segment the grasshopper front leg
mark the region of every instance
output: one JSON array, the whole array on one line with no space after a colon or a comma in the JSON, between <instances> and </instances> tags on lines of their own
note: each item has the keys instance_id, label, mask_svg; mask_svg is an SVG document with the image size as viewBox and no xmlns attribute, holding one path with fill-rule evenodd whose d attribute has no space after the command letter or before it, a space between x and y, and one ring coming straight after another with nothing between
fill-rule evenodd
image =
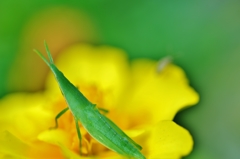
<instances>
[{"instance_id":1,"label":"grasshopper front leg","mask_svg":"<svg viewBox=\"0 0 240 159\"><path fill-rule=\"evenodd\" d=\"M74 117L75 120L76 128L79 141L80 155L82 155L82 139L80 129L78 124L78 120L75 118ZM50 128L50 129L54 129L58 128L58 120L68 109L69 111L69 107L68 107L64 109L60 112L59 112L55 118L55 126Z\"/></svg>"},{"instance_id":2,"label":"grasshopper front leg","mask_svg":"<svg viewBox=\"0 0 240 159\"><path fill-rule=\"evenodd\" d=\"M68 107L64 109L60 112L59 112L55 118L55 126L50 128L51 129L57 129L58 127L58 119L70 108Z\"/></svg>"}]
</instances>

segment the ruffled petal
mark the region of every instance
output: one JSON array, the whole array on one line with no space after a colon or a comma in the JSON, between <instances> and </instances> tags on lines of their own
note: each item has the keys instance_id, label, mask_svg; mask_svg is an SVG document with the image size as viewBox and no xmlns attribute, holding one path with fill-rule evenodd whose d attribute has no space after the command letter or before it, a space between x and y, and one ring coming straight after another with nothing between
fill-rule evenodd
<instances>
[{"instance_id":1,"label":"ruffled petal","mask_svg":"<svg viewBox=\"0 0 240 159\"><path fill-rule=\"evenodd\" d=\"M142 151L146 156L149 159L162 159L160 158L166 159L164 158L171 159L177 159L190 153L192 149L193 145L193 141L191 136L188 131L178 125L172 121L162 121L147 131L136 138L136 141L142 145L143 149Z\"/></svg>"},{"instance_id":2,"label":"ruffled petal","mask_svg":"<svg viewBox=\"0 0 240 159\"><path fill-rule=\"evenodd\" d=\"M104 46L95 47L88 45L81 44L71 47L62 53L58 58L56 64L57 66L71 82L76 85L87 98L90 98L90 101L101 106L105 105L111 106L115 100L119 98L119 95L123 90L128 80L129 74L129 67L126 55L122 50L110 47ZM53 90L59 90L56 82L52 74L50 74L47 84L47 87ZM95 96L103 96L100 94L104 94L103 99L103 103L102 103L95 99L93 93ZM90 88L93 92L89 91Z\"/></svg>"},{"instance_id":3,"label":"ruffled petal","mask_svg":"<svg viewBox=\"0 0 240 159\"><path fill-rule=\"evenodd\" d=\"M1 158L13 157L21 159L25 159L26 158L27 150L28 148L29 150L29 146L21 141L17 138L7 131L2 131L4 132L0 132L0 154L2 154Z\"/></svg>"},{"instance_id":4,"label":"ruffled petal","mask_svg":"<svg viewBox=\"0 0 240 159\"><path fill-rule=\"evenodd\" d=\"M0 154L2 154L1 158L6 158L6 159L10 158L27 159L35 159L50 158L54 158L63 159L63 156L59 148L55 147L55 146L44 143L37 141L33 141L35 142L28 143L19 139L20 138L13 135L13 134L7 131L2 131L4 132L0 132Z\"/></svg>"},{"instance_id":5,"label":"ruffled petal","mask_svg":"<svg viewBox=\"0 0 240 159\"><path fill-rule=\"evenodd\" d=\"M52 115L44 106L46 102L43 94L41 93L35 93L37 94L31 93L16 93L4 97L0 102L0 110L1 114L0 117L0 131L4 131L7 130L11 132L15 132L14 134L20 136L24 139L34 139L38 133L47 128L49 123L52 119L51 117Z\"/></svg>"},{"instance_id":6,"label":"ruffled petal","mask_svg":"<svg viewBox=\"0 0 240 159\"><path fill-rule=\"evenodd\" d=\"M132 70L133 80L131 86L127 88L122 98L125 99L120 102L123 110L129 110L128 114L138 114L138 116L146 116L140 119L139 123L154 124L161 120L172 120L177 112L187 106L189 106L197 103L199 99L198 94L191 88L183 70L177 66L172 64L169 64L160 72L157 71L157 62L149 60L135 60L132 65Z\"/></svg>"}]
</instances>

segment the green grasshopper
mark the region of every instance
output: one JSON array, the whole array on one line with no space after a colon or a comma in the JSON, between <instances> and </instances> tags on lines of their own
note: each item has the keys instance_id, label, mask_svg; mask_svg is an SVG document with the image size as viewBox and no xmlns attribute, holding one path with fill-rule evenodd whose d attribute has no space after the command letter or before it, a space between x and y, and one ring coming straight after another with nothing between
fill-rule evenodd
<instances>
[{"instance_id":1,"label":"green grasshopper","mask_svg":"<svg viewBox=\"0 0 240 159\"><path fill-rule=\"evenodd\" d=\"M99 142L104 145L108 148L124 156L131 158L141 159L145 159L144 155L139 151L142 149L141 146L136 143L129 137L116 125L109 119L98 111L101 110L97 108L95 104L93 104L72 84L54 64L50 51L45 41L45 45L46 51L49 59L49 63L47 60L38 50L34 50L43 60L49 67L53 73L59 85L61 91L68 105L68 107L63 110L56 116L55 121L55 128L59 127L58 126L58 118L63 115L69 108L75 120L76 127L79 140L80 154L81 156L81 133L79 128L78 121L80 121L89 134L95 139Z\"/></svg>"}]
</instances>

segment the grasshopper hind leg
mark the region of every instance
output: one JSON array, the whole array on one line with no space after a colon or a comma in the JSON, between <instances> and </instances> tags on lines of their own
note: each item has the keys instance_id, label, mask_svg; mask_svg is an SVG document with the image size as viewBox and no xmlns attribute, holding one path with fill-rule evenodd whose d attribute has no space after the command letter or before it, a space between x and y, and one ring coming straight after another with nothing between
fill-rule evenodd
<instances>
[{"instance_id":1,"label":"grasshopper hind leg","mask_svg":"<svg viewBox=\"0 0 240 159\"><path fill-rule=\"evenodd\" d=\"M98 110L102 112L104 114L106 114L110 112L106 109L98 107Z\"/></svg>"},{"instance_id":2,"label":"grasshopper hind leg","mask_svg":"<svg viewBox=\"0 0 240 159\"><path fill-rule=\"evenodd\" d=\"M78 122L78 121L75 117L75 121L77 133L79 140L79 145L80 155L82 155L82 139L80 130Z\"/></svg>"}]
</instances>

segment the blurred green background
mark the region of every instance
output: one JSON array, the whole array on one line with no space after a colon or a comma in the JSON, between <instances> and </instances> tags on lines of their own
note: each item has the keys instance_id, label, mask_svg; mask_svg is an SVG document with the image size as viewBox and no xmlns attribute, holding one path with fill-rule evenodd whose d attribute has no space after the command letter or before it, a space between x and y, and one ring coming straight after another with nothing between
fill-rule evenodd
<instances>
[{"instance_id":1,"label":"blurred green background","mask_svg":"<svg viewBox=\"0 0 240 159\"><path fill-rule=\"evenodd\" d=\"M40 51L44 51L43 40L47 40L55 56L60 51L69 45L79 42L86 42L94 44L101 44L115 46L124 49L129 55L130 59L146 57L157 60L167 55L173 56L174 62L185 70L192 86L200 93L201 101L196 106L182 111L176 116L175 121L190 130L195 140L195 144L193 152L185 158L190 159L240 159L240 83L240 0L219 0L179 1L175 0L163 1L159 0L151 1L129 1L91 0L87 1L41 0L30 1L26 0L10 1L0 1L0 96L17 91L35 91L42 88L47 70L46 66L41 66L40 59L33 53L32 48L40 48Z\"/></svg>"}]
</instances>

